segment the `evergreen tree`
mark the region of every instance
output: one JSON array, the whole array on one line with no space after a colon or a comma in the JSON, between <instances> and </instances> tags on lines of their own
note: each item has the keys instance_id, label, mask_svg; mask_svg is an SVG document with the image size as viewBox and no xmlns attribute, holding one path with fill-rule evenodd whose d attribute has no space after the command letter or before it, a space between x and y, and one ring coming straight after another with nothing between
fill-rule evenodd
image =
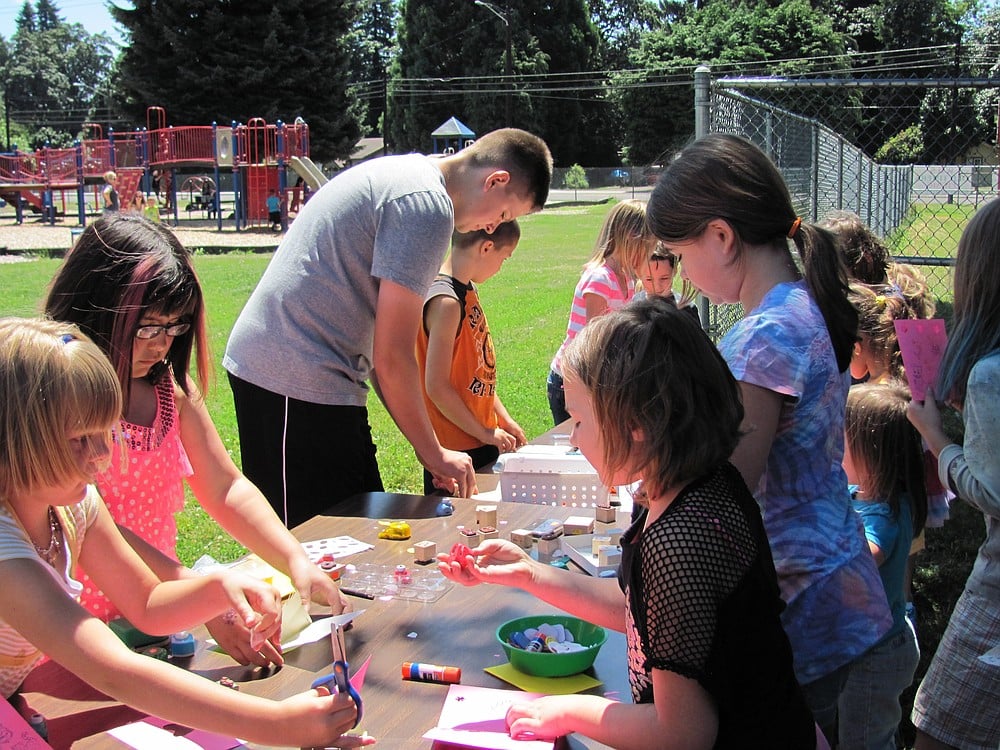
<instances>
[{"instance_id":1,"label":"evergreen tree","mask_svg":"<svg viewBox=\"0 0 1000 750\"><path fill-rule=\"evenodd\" d=\"M58 9L52 0L37 0L36 10L37 18L37 31L50 31L56 29L65 22L60 18Z\"/></svg>"},{"instance_id":2,"label":"evergreen tree","mask_svg":"<svg viewBox=\"0 0 1000 750\"><path fill-rule=\"evenodd\" d=\"M356 0L284 0L280 4L255 0L132 0L133 9L112 8L113 15L125 28L129 42L121 58L118 83L127 97L127 106L136 123L144 123L148 106L163 106L170 124L183 125L245 123L255 117L271 123L303 117L310 126L312 154L320 160L348 156L359 137L361 108L349 87L349 50L347 39L356 15Z\"/></svg>"},{"instance_id":3,"label":"evergreen tree","mask_svg":"<svg viewBox=\"0 0 1000 750\"><path fill-rule=\"evenodd\" d=\"M29 0L25 0L20 9L16 20L15 33L30 33L38 30L37 17L33 4Z\"/></svg>"},{"instance_id":4,"label":"evergreen tree","mask_svg":"<svg viewBox=\"0 0 1000 750\"><path fill-rule=\"evenodd\" d=\"M360 0L360 12L350 37L351 57L351 79L360 102L366 107L362 125L365 133L373 136L382 135L386 101L387 80L392 59L396 51L395 42L395 11L392 0Z\"/></svg>"}]
</instances>

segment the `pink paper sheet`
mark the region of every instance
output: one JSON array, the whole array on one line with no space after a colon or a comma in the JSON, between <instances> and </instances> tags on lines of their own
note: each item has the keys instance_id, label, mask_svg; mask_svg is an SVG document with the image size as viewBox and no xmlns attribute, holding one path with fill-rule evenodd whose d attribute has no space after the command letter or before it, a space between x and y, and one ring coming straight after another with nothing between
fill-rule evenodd
<instances>
[{"instance_id":1,"label":"pink paper sheet","mask_svg":"<svg viewBox=\"0 0 1000 750\"><path fill-rule=\"evenodd\" d=\"M487 750L552 750L555 742L538 740L514 740L508 734L505 720L507 709L514 703L529 701L542 696L541 694L451 684L437 726L424 734L425 738L466 747Z\"/></svg>"},{"instance_id":2,"label":"pink paper sheet","mask_svg":"<svg viewBox=\"0 0 1000 750\"><path fill-rule=\"evenodd\" d=\"M914 401L923 401L928 387L933 387L947 342L944 321L940 319L928 320L896 320L894 324L909 386Z\"/></svg>"},{"instance_id":3,"label":"pink paper sheet","mask_svg":"<svg viewBox=\"0 0 1000 750\"><path fill-rule=\"evenodd\" d=\"M45 742L42 738L7 700L0 698L0 750L51 750L51 746Z\"/></svg>"}]
</instances>

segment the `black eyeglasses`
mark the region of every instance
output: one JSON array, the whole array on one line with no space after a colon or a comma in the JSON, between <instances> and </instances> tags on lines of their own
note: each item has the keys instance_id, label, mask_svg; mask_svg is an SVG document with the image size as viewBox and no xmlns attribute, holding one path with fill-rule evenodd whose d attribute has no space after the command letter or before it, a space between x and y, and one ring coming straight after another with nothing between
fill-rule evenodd
<instances>
[{"instance_id":1,"label":"black eyeglasses","mask_svg":"<svg viewBox=\"0 0 1000 750\"><path fill-rule=\"evenodd\" d=\"M192 324L185 322L166 325L153 325L141 326L135 330L135 337L139 339L146 340L157 338L161 333L165 332L167 336L172 338L182 335L190 330Z\"/></svg>"}]
</instances>

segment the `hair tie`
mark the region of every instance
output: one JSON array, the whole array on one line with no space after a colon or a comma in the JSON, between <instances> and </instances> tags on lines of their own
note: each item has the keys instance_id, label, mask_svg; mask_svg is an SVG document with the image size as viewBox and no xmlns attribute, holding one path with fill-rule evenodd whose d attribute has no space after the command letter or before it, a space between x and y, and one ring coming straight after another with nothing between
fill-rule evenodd
<instances>
[{"instance_id":1,"label":"hair tie","mask_svg":"<svg viewBox=\"0 0 1000 750\"><path fill-rule=\"evenodd\" d=\"M72 341L75 340L75 336L67 333L60 336L59 339L63 344L67 344Z\"/></svg>"},{"instance_id":2,"label":"hair tie","mask_svg":"<svg viewBox=\"0 0 1000 750\"><path fill-rule=\"evenodd\" d=\"M880 312L884 311L886 307L887 303L886 297L882 295L877 295L875 298L875 303L878 310Z\"/></svg>"},{"instance_id":3,"label":"hair tie","mask_svg":"<svg viewBox=\"0 0 1000 750\"><path fill-rule=\"evenodd\" d=\"M792 239L794 238L802 222L801 218L797 216L793 222L787 234L787 238Z\"/></svg>"}]
</instances>

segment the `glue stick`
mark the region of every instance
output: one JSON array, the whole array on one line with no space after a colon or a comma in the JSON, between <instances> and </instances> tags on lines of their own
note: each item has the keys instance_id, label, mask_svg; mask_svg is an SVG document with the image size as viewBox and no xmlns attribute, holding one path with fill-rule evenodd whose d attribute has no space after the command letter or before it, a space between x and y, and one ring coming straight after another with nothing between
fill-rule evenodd
<instances>
[{"instance_id":1,"label":"glue stick","mask_svg":"<svg viewBox=\"0 0 1000 750\"><path fill-rule=\"evenodd\" d=\"M410 680L449 683L460 683L461 677L461 671L460 667L440 666L432 664L404 662L401 670L403 680Z\"/></svg>"}]
</instances>

